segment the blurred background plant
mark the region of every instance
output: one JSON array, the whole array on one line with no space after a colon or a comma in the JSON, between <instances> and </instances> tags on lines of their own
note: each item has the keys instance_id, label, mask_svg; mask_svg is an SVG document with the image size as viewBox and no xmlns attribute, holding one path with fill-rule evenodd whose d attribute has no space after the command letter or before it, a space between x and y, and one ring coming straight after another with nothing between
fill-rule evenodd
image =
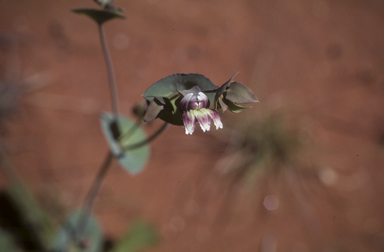
<instances>
[{"instance_id":1,"label":"blurred background plant","mask_svg":"<svg viewBox=\"0 0 384 252\"><path fill-rule=\"evenodd\" d=\"M0 77L0 162L1 174L6 185L1 188L0 195L0 251L17 252L40 251L38 252L84 251L93 252L110 251L114 252L125 251L135 252L159 242L158 232L152 223L144 219L139 219L132 224L119 242L112 243L103 236L102 228L97 219L92 216L87 217L82 231L78 230L79 222L83 221L83 216L90 213L83 213L84 209L69 213L67 219L62 219L60 212L65 211L59 207L59 199L55 202L51 202L50 206L57 205L53 213L44 208L19 175L14 165L8 156L8 152L20 150L9 149L13 141L8 139L8 130L18 123L23 110L22 103L26 96L46 85L49 78L47 74L41 73L23 80L20 58L18 53L20 40L20 36L5 34L1 34L0 39L1 55L5 56ZM146 162L147 156L144 161L137 161L128 168L135 169L142 169L141 163ZM136 142L143 139L144 135L140 135L141 139L134 138ZM110 130L107 126L106 132Z\"/></svg>"},{"instance_id":2,"label":"blurred background plant","mask_svg":"<svg viewBox=\"0 0 384 252\"><path fill-rule=\"evenodd\" d=\"M206 134L197 131L187 142L183 128L175 128L163 134L166 140L154 143L151 161L146 172L132 179L118 168L109 173L95 207L95 215L101 222L108 245L120 239L137 216L152 220L163 241L150 251L279 251L302 252L384 251L384 234L383 161L383 79L383 51L384 37L381 31L384 6L382 1L277 0L273 1L185 1L175 0L165 1L149 0L120 2L129 14L128 21L106 26L121 92L121 110L126 113L140 97L147 83L153 83L166 73L199 72L206 74L216 84L221 84L229 73L240 71L238 80L252 88L262 103L237 118L223 118L224 129ZM82 203L96 166L106 150L102 136L97 128L99 111L109 106L108 91L105 87L106 76L96 32L84 18L68 12L74 6L72 1L0 1L0 30L5 33L24 32L20 44L20 60L24 81L36 73L43 77L37 82L50 84L34 93L20 92L27 95L20 114L13 114L4 125L9 125L6 145L7 155L39 201L54 218L56 227L65 222L65 216ZM283 110L269 110L266 101L276 97ZM246 138L240 128L252 136L252 127L262 135ZM1 188L5 189L8 184L0 175ZM262 125L276 125L277 133ZM0 68L5 69L5 57L1 57ZM265 150L258 150L260 142L269 147ZM138 84L131 90L125 82ZM13 236L14 246L21 246ZM268 134L275 140L266 140Z\"/></svg>"}]
</instances>

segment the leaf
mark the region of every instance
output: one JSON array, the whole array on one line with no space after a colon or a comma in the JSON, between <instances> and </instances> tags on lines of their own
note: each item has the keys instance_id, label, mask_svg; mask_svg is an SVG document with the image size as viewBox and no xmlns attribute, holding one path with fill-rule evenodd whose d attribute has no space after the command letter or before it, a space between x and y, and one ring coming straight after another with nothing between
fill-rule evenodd
<instances>
[{"instance_id":1,"label":"leaf","mask_svg":"<svg viewBox=\"0 0 384 252\"><path fill-rule=\"evenodd\" d=\"M103 238L100 223L91 215L87 216L84 218L83 214L85 214L83 211L79 210L69 214L66 221L57 232L53 245L50 251L55 252L62 252L66 251L71 252L101 252L103 243ZM79 228L80 227L79 222L81 220L85 220L85 225L81 231Z\"/></svg>"},{"instance_id":2,"label":"leaf","mask_svg":"<svg viewBox=\"0 0 384 252\"><path fill-rule=\"evenodd\" d=\"M228 100L238 104L256 103L258 100L251 90L243 84L239 82L232 82L226 93L225 99L226 98Z\"/></svg>"},{"instance_id":3,"label":"leaf","mask_svg":"<svg viewBox=\"0 0 384 252\"><path fill-rule=\"evenodd\" d=\"M164 106L160 104L157 103L159 103L155 97L149 104L147 108L147 110L143 118L145 122L148 122L153 120L157 117L161 110L163 110Z\"/></svg>"},{"instance_id":4,"label":"leaf","mask_svg":"<svg viewBox=\"0 0 384 252\"><path fill-rule=\"evenodd\" d=\"M121 166L127 171L131 174L136 174L141 171L142 171L149 157L150 151L148 145L144 145L138 148L133 149L129 150L125 150L126 147L133 145L142 141L146 139L146 135L134 122L127 118L119 115L116 123L114 114L108 113L103 113L101 116L101 123L103 132L112 152L118 160ZM116 125L119 132L116 132Z\"/></svg>"},{"instance_id":5,"label":"leaf","mask_svg":"<svg viewBox=\"0 0 384 252\"><path fill-rule=\"evenodd\" d=\"M226 104L228 109L232 112L235 113L239 113L243 111L244 109L251 108L250 106L245 106L238 104L235 103L227 100L226 102L225 100L225 104Z\"/></svg>"},{"instance_id":6,"label":"leaf","mask_svg":"<svg viewBox=\"0 0 384 252\"><path fill-rule=\"evenodd\" d=\"M154 97L163 97L170 98L173 96L178 94L177 90L181 91L190 89L197 86L203 91L213 90L219 88L211 82L208 78L203 75L199 74L175 74L166 77L155 83L148 88L143 95L146 100L150 101L154 99ZM212 102L214 94L207 94L211 102Z\"/></svg>"},{"instance_id":7,"label":"leaf","mask_svg":"<svg viewBox=\"0 0 384 252\"><path fill-rule=\"evenodd\" d=\"M17 252L21 251L17 246L14 239L13 238L10 234L1 229L0 230L0 251Z\"/></svg>"},{"instance_id":8,"label":"leaf","mask_svg":"<svg viewBox=\"0 0 384 252\"><path fill-rule=\"evenodd\" d=\"M109 20L117 18L120 19L125 19L124 15L123 15L121 10L117 8L115 9L103 9L83 8L79 8L81 9L77 9L71 10L74 12L79 14L83 14L89 17L100 25Z\"/></svg>"},{"instance_id":9,"label":"leaf","mask_svg":"<svg viewBox=\"0 0 384 252\"><path fill-rule=\"evenodd\" d=\"M232 79L239 73L237 72L226 82L220 87L218 89L215 94L214 99L214 106L215 110L218 110L220 104L219 103L219 98L223 96L222 95L228 86L232 81ZM223 113L226 109L226 107L224 106L222 106L223 110Z\"/></svg>"},{"instance_id":10,"label":"leaf","mask_svg":"<svg viewBox=\"0 0 384 252\"><path fill-rule=\"evenodd\" d=\"M11 183L8 189L8 193L13 205L16 209L17 214L20 216L23 226L28 227L28 233L33 239L33 243L38 247L43 247L52 239L53 221L48 213L43 209L29 189L26 185L22 184L22 180L18 181L15 181Z\"/></svg>"},{"instance_id":11,"label":"leaf","mask_svg":"<svg viewBox=\"0 0 384 252\"><path fill-rule=\"evenodd\" d=\"M133 224L128 231L123 237L115 246L111 252L136 252L140 251L145 248L156 245L159 241L159 235L157 230L152 224L145 220L137 220Z\"/></svg>"}]
</instances>

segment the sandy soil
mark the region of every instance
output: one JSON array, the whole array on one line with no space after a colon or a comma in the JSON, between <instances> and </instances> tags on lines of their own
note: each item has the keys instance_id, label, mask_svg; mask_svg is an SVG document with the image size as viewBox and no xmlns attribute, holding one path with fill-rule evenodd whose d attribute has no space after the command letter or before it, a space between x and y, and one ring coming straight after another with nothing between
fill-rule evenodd
<instances>
[{"instance_id":1,"label":"sandy soil","mask_svg":"<svg viewBox=\"0 0 384 252\"><path fill-rule=\"evenodd\" d=\"M226 112L223 117L224 125L278 111L285 113L289 124L302 134L307 146L300 154L301 165L295 167L294 177L282 171L273 176L264 173L255 190L245 196L238 184L229 184L227 179L216 172L230 138L230 131L202 133L199 128L193 136L186 136L182 127L172 126L152 144L151 159L143 173L131 177L115 163L109 172L95 207L95 214L100 218L107 236L114 239L120 236L135 218L144 217L154 222L162 234L162 244L148 251L224 251L384 251L384 182L384 111L384 46L384 2L377 0L307 0L235 1L147 0L143 1L116 1L126 12L127 19L107 23L105 27L115 68L122 113L129 115L131 106L141 100L141 95L149 85L172 73L202 73L219 86L239 70L236 80L252 88L261 103L235 117ZM0 5L0 37L2 45L0 68L3 78L15 77L30 90L8 128L7 149L19 172L46 206L59 217L80 205L107 150L99 125L99 112L111 110L106 71L95 25L85 17L71 13L70 9L95 5L90 1L51 1L1 0ZM266 195L274 195L281 202L276 210L269 211L262 205ZM145 129L151 133L161 122ZM302 162L316 170L306 169Z\"/></svg>"}]
</instances>

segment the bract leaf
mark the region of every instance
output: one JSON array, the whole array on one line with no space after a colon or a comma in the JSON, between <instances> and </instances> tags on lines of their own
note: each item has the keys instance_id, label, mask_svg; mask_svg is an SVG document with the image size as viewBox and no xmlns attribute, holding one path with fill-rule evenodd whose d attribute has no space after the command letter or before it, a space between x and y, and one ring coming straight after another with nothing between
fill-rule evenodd
<instances>
[{"instance_id":1,"label":"bract leaf","mask_svg":"<svg viewBox=\"0 0 384 252\"><path fill-rule=\"evenodd\" d=\"M147 108L147 110L144 117L144 121L147 122L154 120L157 117L161 110L163 110L164 106L158 103L160 103L155 97L149 104Z\"/></svg>"},{"instance_id":2,"label":"bract leaf","mask_svg":"<svg viewBox=\"0 0 384 252\"><path fill-rule=\"evenodd\" d=\"M102 251L103 238L102 233L101 227L98 221L92 216L84 216L85 212L78 210L69 214L65 222L58 231L52 245L50 251L59 252L63 251L74 252L98 252ZM80 230L79 220L85 220L85 226Z\"/></svg>"},{"instance_id":3,"label":"bract leaf","mask_svg":"<svg viewBox=\"0 0 384 252\"><path fill-rule=\"evenodd\" d=\"M115 246L112 252L136 252L141 251L146 248L157 244L159 240L159 235L157 230L152 224L145 220L136 220L132 225L124 236Z\"/></svg>"},{"instance_id":4,"label":"bract leaf","mask_svg":"<svg viewBox=\"0 0 384 252\"><path fill-rule=\"evenodd\" d=\"M163 97L170 98L173 96L178 94L177 90L181 91L190 89L197 86L203 91L213 90L219 88L211 82L208 78L203 75L199 74L178 74L174 74L166 77L155 83L148 88L143 95L143 96L147 101L151 101L154 97ZM207 95L212 103L213 94L207 94Z\"/></svg>"},{"instance_id":5,"label":"bract leaf","mask_svg":"<svg viewBox=\"0 0 384 252\"><path fill-rule=\"evenodd\" d=\"M244 109L251 108L250 106L244 106L234 103L235 102L226 101L226 105L227 105L229 110L234 113L239 113L243 111Z\"/></svg>"},{"instance_id":6,"label":"bract leaf","mask_svg":"<svg viewBox=\"0 0 384 252\"><path fill-rule=\"evenodd\" d=\"M72 10L73 12L86 15L92 19L100 25L109 20L117 18L120 19L125 19L125 18L120 9L103 9L83 8L79 8L81 9L76 9Z\"/></svg>"},{"instance_id":7,"label":"bract leaf","mask_svg":"<svg viewBox=\"0 0 384 252\"><path fill-rule=\"evenodd\" d=\"M101 123L103 132L112 152L118 160L121 166L127 171L131 174L135 174L142 171L149 157L149 153L150 153L148 145L144 145L138 148L130 150L125 150L124 148L131 145L138 143L146 139L145 133L131 120L127 118L122 116L118 116L117 123L114 115L110 113L103 113L101 116ZM118 132L117 134L115 127L110 127L117 124Z\"/></svg>"},{"instance_id":8,"label":"bract leaf","mask_svg":"<svg viewBox=\"0 0 384 252\"><path fill-rule=\"evenodd\" d=\"M230 84L231 84L232 79L238 74L238 72L236 73L226 82L221 86L218 89L215 94L214 99L214 106L215 110L218 110L219 106L218 101L219 99L222 95L228 86ZM224 108L223 113L225 110Z\"/></svg>"},{"instance_id":9,"label":"bract leaf","mask_svg":"<svg viewBox=\"0 0 384 252\"><path fill-rule=\"evenodd\" d=\"M223 113L228 109L228 105L225 104L222 98L220 98L218 99L218 103L219 107L218 105L217 109L221 108L223 112Z\"/></svg>"},{"instance_id":10,"label":"bract leaf","mask_svg":"<svg viewBox=\"0 0 384 252\"><path fill-rule=\"evenodd\" d=\"M114 1L115 0L94 0L94 2L95 2L101 6L102 8L106 8L108 6L112 5Z\"/></svg>"},{"instance_id":11,"label":"bract leaf","mask_svg":"<svg viewBox=\"0 0 384 252\"><path fill-rule=\"evenodd\" d=\"M226 94L225 98L230 101L240 104L254 103L258 102L258 100L251 90L243 84L239 82L232 82L226 92Z\"/></svg>"}]
</instances>

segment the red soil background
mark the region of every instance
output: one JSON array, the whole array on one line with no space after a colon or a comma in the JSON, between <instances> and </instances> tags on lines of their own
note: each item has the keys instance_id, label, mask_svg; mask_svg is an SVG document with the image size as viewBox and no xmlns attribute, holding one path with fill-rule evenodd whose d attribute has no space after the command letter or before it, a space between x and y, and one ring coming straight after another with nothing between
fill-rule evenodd
<instances>
[{"instance_id":1,"label":"red soil background","mask_svg":"<svg viewBox=\"0 0 384 252\"><path fill-rule=\"evenodd\" d=\"M273 0L269 1L249 0L194 0L148 0L144 1L116 1L116 5L125 8L127 19L108 22L105 26L116 74L122 114L130 115L131 106L142 100L141 95L153 82L173 73L202 73L219 86L239 70L236 80L250 87L261 102L235 117L226 112L223 117L224 127L226 123L282 110L297 130L304 133L308 147L299 155L313 165L322 180L300 177L300 186L311 189L302 191L305 201L291 191L283 175L262 178L268 185L267 190L257 190L241 203L225 200L221 193L228 189L224 178L216 176L215 169L230 138L226 130L203 133L198 128L192 136L185 136L183 127L172 126L152 144L151 158L145 170L137 176L130 176L115 163L106 178L94 209L102 224L107 237L117 239L136 218L143 217L152 221L162 234L161 243L148 251L370 251L384 251L384 166L384 32L384 2L380 0ZM9 126L6 141L7 150L21 176L45 206L60 217L81 205L89 187L108 149L99 127L99 112L111 110L106 70L96 26L86 17L72 13L70 9L96 6L90 1L58 0L52 1L0 0L0 37L12 43L12 51L1 51L1 71L5 79L8 65L15 70L21 84L32 90L25 98ZM276 194L280 200L280 206L274 211L267 211L262 204L265 195ZM156 122L154 126L145 129L150 133L162 122ZM234 199L242 193L232 193ZM6 182L3 178L0 185L5 186Z\"/></svg>"}]
</instances>

